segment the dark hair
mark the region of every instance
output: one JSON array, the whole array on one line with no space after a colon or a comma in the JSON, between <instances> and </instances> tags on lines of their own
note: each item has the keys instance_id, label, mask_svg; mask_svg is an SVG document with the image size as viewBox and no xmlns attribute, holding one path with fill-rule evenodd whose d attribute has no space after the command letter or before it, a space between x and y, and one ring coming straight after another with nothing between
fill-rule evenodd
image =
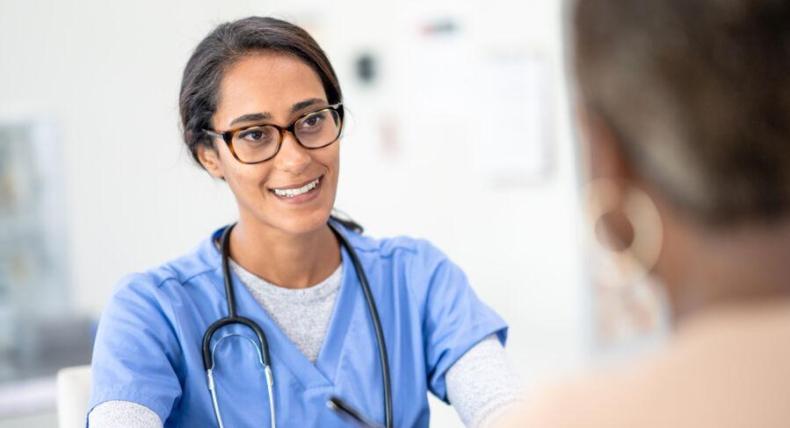
<instances>
[{"instance_id":1,"label":"dark hair","mask_svg":"<svg viewBox=\"0 0 790 428\"><path fill-rule=\"evenodd\" d=\"M194 159L198 162L197 149L200 144L211 146L211 140L203 130L211 127L211 119L216 111L220 84L225 70L241 57L257 52L269 51L291 55L303 61L317 73L321 80L329 103L334 104L342 101L342 94L337 77L326 55L314 39L303 29L290 23L270 17L249 17L219 25L199 43L185 67L180 90L179 104L183 138Z\"/></svg>"},{"instance_id":2,"label":"dark hair","mask_svg":"<svg viewBox=\"0 0 790 428\"><path fill-rule=\"evenodd\" d=\"M715 225L729 225L743 222L776 220L786 215L790 206L790 0L577 0L574 14L575 44L574 60L581 98L587 108L603 118L619 138L623 153L645 179L657 185L670 201L704 223Z\"/></svg>"}]
</instances>

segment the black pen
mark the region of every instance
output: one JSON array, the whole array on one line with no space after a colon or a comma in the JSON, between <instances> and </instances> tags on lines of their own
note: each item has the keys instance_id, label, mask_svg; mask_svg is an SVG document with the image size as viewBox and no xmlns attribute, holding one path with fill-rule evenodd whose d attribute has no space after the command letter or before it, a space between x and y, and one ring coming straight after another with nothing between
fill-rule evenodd
<instances>
[{"instance_id":1,"label":"black pen","mask_svg":"<svg viewBox=\"0 0 790 428\"><path fill-rule=\"evenodd\" d=\"M369 420L361 415L361 413L339 398L335 396L331 396L327 402L327 406L342 417L351 421L364 428L383 428L383 426Z\"/></svg>"}]
</instances>

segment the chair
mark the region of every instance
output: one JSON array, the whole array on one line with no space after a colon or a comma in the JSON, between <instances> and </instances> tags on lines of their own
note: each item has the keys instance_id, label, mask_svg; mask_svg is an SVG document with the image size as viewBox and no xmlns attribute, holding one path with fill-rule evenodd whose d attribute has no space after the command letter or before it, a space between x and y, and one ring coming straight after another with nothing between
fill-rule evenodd
<instances>
[{"instance_id":1,"label":"chair","mask_svg":"<svg viewBox=\"0 0 790 428\"><path fill-rule=\"evenodd\" d=\"M57 393L56 398L57 404L58 424L59 428L85 428L87 408L89 402L91 383L91 370L89 365L69 367L60 370L57 374Z\"/></svg>"}]
</instances>

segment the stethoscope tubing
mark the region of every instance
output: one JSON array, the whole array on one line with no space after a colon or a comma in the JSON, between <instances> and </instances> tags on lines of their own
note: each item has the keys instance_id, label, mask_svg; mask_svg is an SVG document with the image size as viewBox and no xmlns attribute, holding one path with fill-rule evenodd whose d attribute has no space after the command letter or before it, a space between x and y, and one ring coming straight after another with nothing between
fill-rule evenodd
<instances>
[{"instance_id":1,"label":"stethoscope tubing","mask_svg":"<svg viewBox=\"0 0 790 428\"><path fill-rule=\"evenodd\" d=\"M384 339L383 332L379 315L369 284L367 277L355 252L344 236L330 226L333 232L342 245L347 249L363 291L374 328L377 343L380 366L383 382L383 388L385 411L385 427L391 428L393 415L390 372L388 358L388 353Z\"/></svg>"}]
</instances>

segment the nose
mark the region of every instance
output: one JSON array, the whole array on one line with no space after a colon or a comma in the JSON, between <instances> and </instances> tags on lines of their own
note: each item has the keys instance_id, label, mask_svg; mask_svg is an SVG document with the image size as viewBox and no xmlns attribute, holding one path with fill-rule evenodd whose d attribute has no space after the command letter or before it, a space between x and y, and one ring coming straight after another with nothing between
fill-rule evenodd
<instances>
[{"instance_id":1,"label":"nose","mask_svg":"<svg viewBox=\"0 0 790 428\"><path fill-rule=\"evenodd\" d=\"M282 144L279 152L274 159L276 167L281 170L296 175L302 174L312 161L309 151L299 144L294 135L290 132L284 132Z\"/></svg>"}]
</instances>

